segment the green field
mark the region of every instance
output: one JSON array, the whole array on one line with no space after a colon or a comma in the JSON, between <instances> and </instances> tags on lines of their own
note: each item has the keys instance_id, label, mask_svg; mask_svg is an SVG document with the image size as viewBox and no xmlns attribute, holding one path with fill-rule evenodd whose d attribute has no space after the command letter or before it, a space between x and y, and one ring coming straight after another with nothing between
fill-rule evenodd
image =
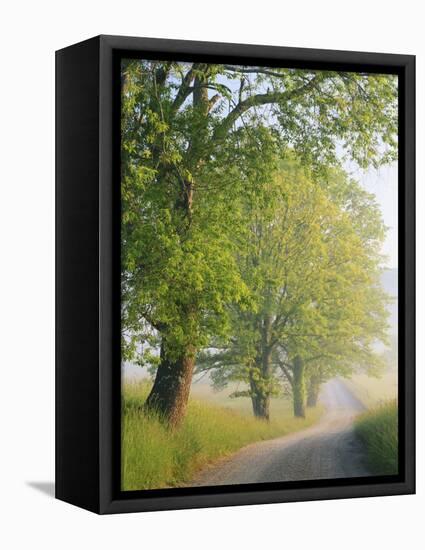
<instances>
[{"instance_id":1,"label":"green field","mask_svg":"<svg viewBox=\"0 0 425 550\"><path fill-rule=\"evenodd\" d=\"M306 428L318 420L322 412L320 407L309 411L306 419L294 418L290 400L282 398L271 400L271 421L267 422L255 419L252 415L249 400L245 398L233 399L228 397L230 391L216 393L207 388L206 384L195 385L186 416L179 430L171 431L154 415L146 416L142 408L150 387L148 381L125 383L123 390L122 467L122 490L133 490L182 486L189 482L196 472L213 460L227 455L252 442L269 439Z\"/></svg>"},{"instance_id":2,"label":"green field","mask_svg":"<svg viewBox=\"0 0 425 550\"><path fill-rule=\"evenodd\" d=\"M247 389L245 385L241 383L229 383L225 389L220 391L215 391L209 382L204 383L196 383L192 384L191 394L194 399L206 402L213 405L231 410L245 415L252 418L252 406L250 397L240 397L234 398L230 396L235 392ZM289 397L281 397L271 398L271 418L274 419L283 417L290 418L293 414L293 408L292 399Z\"/></svg>"},{"instance_id":3,"label":"green field","mask_svg":"<svg viewBox=\"0 0 425 550\"><path fill-rule=\"evenodd\" d=\"M365 374L355 374L349 379L344 379L344 382L350 389L360 400L367 408L373 408L390 400L396 400L398 396L398 378L396 370L390 370L377 377L372 377Z\"/></svg>"},{"instance_id":4,"label":"green field","mask_svg":"<svg viewBox=\"0 0 425 550\"><path fill-rule=\"evenodd\" d=\"M355 424L355 429L360 438L365 444L367 451L369 465L373 473L384 475L395 474L398 472L398 407L396 399L380 405L358 417Z\"/></svg>"}]
</instances>

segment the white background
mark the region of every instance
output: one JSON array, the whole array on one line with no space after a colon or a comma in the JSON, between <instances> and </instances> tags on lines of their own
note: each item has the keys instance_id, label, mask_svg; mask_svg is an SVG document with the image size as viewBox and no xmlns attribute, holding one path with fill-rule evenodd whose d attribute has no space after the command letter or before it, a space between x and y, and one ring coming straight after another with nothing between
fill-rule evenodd
<instances>
[{"instance_id":1,"label":"white background","mask_svg":"<svg viewBox=\"0 0 425 550\"><path fill-rule=\"evenodd\" d=\"M0 321L1 325L0 430L0 543L3 548L142 548L266 548L270 546L302 548L353 549L424 547L424 412L423 337L418 339L418 495L354 500L288 504L99 517L51 498L45 491L54 476L54 74L54 50L101 33L172 38L416 54L418 78L418 122L417 163L419 248L424 231L424 155L425 59L424 20L419 1L307 1L263 0L251 3L247 0L178 1L174 0L138 1L124 0L18 1L3 3L0 19L0 97L1 173L0 184ZM424 330L423 299L424 255L418 254L418 335ZM41 482L44 492L33 486Z\"/></svg>"}]
</instances>

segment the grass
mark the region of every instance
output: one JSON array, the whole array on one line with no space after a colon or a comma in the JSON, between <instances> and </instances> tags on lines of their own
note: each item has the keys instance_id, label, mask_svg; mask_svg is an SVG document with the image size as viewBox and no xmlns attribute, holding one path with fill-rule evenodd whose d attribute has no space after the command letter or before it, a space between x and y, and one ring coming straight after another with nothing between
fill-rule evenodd
<instances>
[{"instance_id":1,"label":"grass","mask_svg":"<svg viewBox=\"0 0 425 550\"><path fill-rule=\"evenodd\" d=\"M252 408L251 399L248 397L229 398L233 392L248 389L241 384L235 383L230 383L225 390L219 391L213 390L211 385L208 383L196 383L192 385L191 396L196 400L220 407L222 407L252 418ZM293 407L291 397L277 397L271 399L271 417L274 418L283 416L289 418L293 417Z\"/></svg>"},{"instance_id":2,"label":"grass","mask_svg":"<svg viewBox=\"0 0 425 550\"><path fill-rule=\"evenodd\" d=\"M398 406L396 400L391 400L359 416L356 420L355 425L355 429L360 438L366 446L369 465L373 473L383 475L398 474Z\"/></svg>"},{"instance_id":3,"label":"grass","mask_svg":"<svg viewBox=\"0 0 425 550\"><path fill-rule=\"evenodd\" d=\"M349 379L344 379L344 382L366 407L373 408L390 400L398 399L398 378L396 369L386 372L378 378L367 376L367 374L355 374Z\"/></svg>"},{"instance_id":4,"label":"grass","mask_svg":"<svg viewBox=\"0 0 425 550\"><path fill-rule=\"evenodd\" d=\"M149 384L145 381L125 383L123 390L122 468L122 490L135 490L182 486L189 482L196 472L211 461L227 455L252 442L269 439L306 428L318 420L322 412L321 408L310 410L306 419L293 418L289 400L274 398L271 409L272 421L266 422L254 418L251 412L246 409L247 403L238 399L230 399L225 395L216 394L204 388L200 391L193 391L200 399L192 398L189 403L187 415L179 430L171 431L155 416L143 414L142 406L149 390Z\"/></svg>"}]
</instances>

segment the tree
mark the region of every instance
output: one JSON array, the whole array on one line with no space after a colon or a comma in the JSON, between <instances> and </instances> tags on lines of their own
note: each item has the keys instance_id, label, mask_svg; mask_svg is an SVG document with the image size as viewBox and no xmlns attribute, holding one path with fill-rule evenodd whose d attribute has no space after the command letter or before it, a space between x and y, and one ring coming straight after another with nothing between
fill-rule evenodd
<instances>
[{"instance_id":1,"label":"tree","mask_svg":"<svg viewBox=\"0 0 425 550\"><path fill-rule=\"evenodd\" d=\"M250 220L250 232L245 241L245 247L239 250L239 266L256 307L243 311L233 308L233 337L227 342L215 343L215 349L200 356L201 368L215 369L212 377L216 384L223 385L232 380L244 381L249 388L233 395L251 397L254 415L268 420L270 396L280 389L275 373L279 366L292 389L295 416L305 416L306 385L317 386L324 376L350 372L353 365L362 365L370 369L379 361L373 350L373 343L376 338L384 339L386 326L385 295L375 283L379 279L380 259L378 252L384 231L379 211L373 199L339 170L334 170L326 182L320 185L311 179L297 160L287 158L278 172L247 207L247 216ZM311 393L318 389L311 387Z\"/></svg>"},{"instance_id":2,"label":"tree","mask_svg":"<svg viewBox=\"0 0 425 550\"><path fill-rule=\"evenodd\" d=\"M379 164L394 158L396 148L395 137L397 130L396 79L392 76L203 64L132 60L122 64L122 346L124 358L143 361L143 350L153 342L159 343L158 367L154 384L146 404L148 410L156 409L173 426L178 425L185 413L196 355L214 337L228 331L228 304L240 304L249 299L235 260L235 253L245 221L240 216L240 199L247 191L247 184L259 189L272 169L274 155L289 144L309 163L317 168L338 162L337 147L342 145L360 165Z\"/></svg>"},{"instance_id":3,"label":"tree","mask_svg":"<svg viewBox=\"0 0 425 550\"><path fill-rule=\"evenodd\" d=\"M295 416L305 416L306 394L311 407L315 405L321 383L337 374L348 376L355 369L362 369L376 375L383 367L382 359L375 350L376 341L387 342L388 297L380 286L384 259L379 253L385 230L379 209L373 196L367 193L355 182L346 178L342 172L334 171L325 189L326 198L323 213L319 215L321 242L314 245L321 248L320 260L304 264L314 266L314 276L310 279L308 267L302 279L309 288L307 295L301 285L291 293L302 297L288 319L289 330L284 332L278 345L277 361L284 375L292 386Z\"/></svg>"}]
</instances>

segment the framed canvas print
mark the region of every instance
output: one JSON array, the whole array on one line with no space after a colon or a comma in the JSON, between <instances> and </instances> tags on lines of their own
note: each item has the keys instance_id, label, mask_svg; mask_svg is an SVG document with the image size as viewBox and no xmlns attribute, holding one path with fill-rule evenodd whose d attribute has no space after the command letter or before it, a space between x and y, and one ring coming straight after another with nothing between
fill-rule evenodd
<instances>
[{"instance_id":1,"label":"framed canvas print","mask_svg":"<svg viewBox=\"0 0 425 550\"><path fill-rule=\"evenodd\" d=\"M414 493L415 450L414 335L414 138L415 111L414 56L102 36L57 51L56 117L57 305L56 358L56 497L98 513L108 513Z\"/></svg>"}]
</instances>

